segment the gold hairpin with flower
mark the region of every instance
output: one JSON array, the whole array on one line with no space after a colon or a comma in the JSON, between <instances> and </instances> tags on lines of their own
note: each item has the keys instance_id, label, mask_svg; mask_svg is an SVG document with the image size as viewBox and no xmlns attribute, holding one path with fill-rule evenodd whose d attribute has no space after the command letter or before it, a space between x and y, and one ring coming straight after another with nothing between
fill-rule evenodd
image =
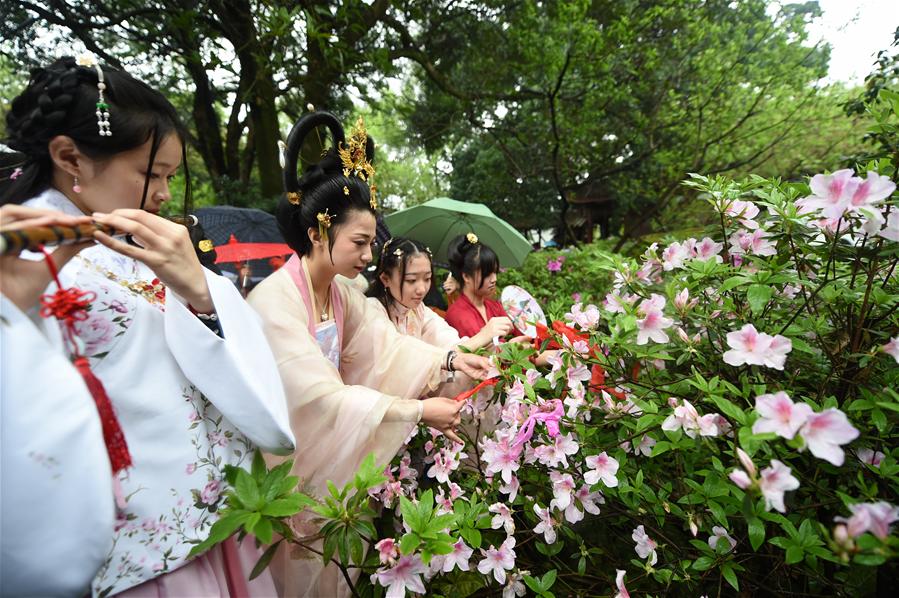
<instances>
[{"instance_id":1,"label":"gold hairpin with flower","mask_svg":"<svg viewBox=\"0 0 899 598\"><path fill-rule=\"evenodd\" d=\"M331 219L333 217L329 214L327 209L323 212L319 212L317 215L318 227L320 236L323 242L326 243L328 242L328 230L331 225Z\"/></svg>"},{"instance_id":2,"label":"gold hairpin with flower","mask_svg":"<svg viewBox=\"0 0 899 598\"><path fill-rule=\"evenodd\" d=\"M477 244L479 240L476 234L472 232L468 232L466 236L467 241L472 245Z\"/></svg>"},{"instance_id":3,"label":"gold hairpin with flower","mask_svg":"<svg viewBox=\"0 0 899 598\"><path fill-rule=\"evenodd\" d=\"M377 209L376 188L372 181L375 174L375 170L366 156L367 133L363 119L361 115L357 120L346 143L339 143L338 154L341 159L344 177L356 176L370 185L370 204L373 209Z\"/></svg>"}]
</instances>

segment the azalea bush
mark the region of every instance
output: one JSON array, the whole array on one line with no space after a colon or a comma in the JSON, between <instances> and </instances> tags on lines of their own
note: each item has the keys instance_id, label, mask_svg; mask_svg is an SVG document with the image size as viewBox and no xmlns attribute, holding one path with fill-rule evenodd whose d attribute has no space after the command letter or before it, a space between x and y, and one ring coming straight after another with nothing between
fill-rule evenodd
<instances>
[{"instance_id":1,"label":"azalea bush","mask_svg":"<svg viewBox=\"0 0 899 598\"><path fill-rule=\"evenodd\" d=\"M513 284L528 290L546 310L555 310L564 313L573 302L596 302L602 299L612 282L604 265L613 254L607 242L600 241L592 244L562 249L547 249L530 253L521 268L505 270L499 274L497 283L500 288Z\"/></svg>"},{"instance_id":2,"label":"azalea bush","mask_svg":"<svg viewBox=\"0 0 899 598\"><path fill-rule=\"evenodd\" d=\"M601 301L551 309L532 346L502 345L491 382L467 399L462 445L422 427L395 461L382 470L369 461L351 485L311 504L324 540L324 557L342 566L357 595L514 596L665 596L774 595L861 596L887 592L897 568L899 504L899 217L894 160L884 157L855 170L844 169L795 184L755 177L742 181L694 175L687 183L718 223L698 237L651 245L637 260L604 253L591 268L610 288ZM533 355L552 348L547 369L535 369ZM265 519L265 501L258 500L259 519L243 529L259 536L255 526ZM892 94L890 112L899 112L899 96Z\"/></svg>"}]
</instances>

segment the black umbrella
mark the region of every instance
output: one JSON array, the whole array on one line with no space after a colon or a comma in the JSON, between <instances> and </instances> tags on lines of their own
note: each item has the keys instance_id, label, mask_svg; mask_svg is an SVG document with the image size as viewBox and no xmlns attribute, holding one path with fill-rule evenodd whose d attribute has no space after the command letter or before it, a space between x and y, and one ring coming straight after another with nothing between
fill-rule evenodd
<instances>
[{"instance_id":1,"label":"black umbrella","mask_svg":"<svg viewBox=\"0 0 899 598\"><path fill-rule=\"evenodd\" d=\"M233 238L239 243L285 243L274 216L259 209L224 206L198 208L195 213L207 236L215 246L227 245ZM241 263L221 262L217 264L223 271L232 273L235 278L240 274L240 268L244 265L250 265L250 285L257 283L277 269L278 259L266 259L251 259Z\"/></svg>"}]
</instances>

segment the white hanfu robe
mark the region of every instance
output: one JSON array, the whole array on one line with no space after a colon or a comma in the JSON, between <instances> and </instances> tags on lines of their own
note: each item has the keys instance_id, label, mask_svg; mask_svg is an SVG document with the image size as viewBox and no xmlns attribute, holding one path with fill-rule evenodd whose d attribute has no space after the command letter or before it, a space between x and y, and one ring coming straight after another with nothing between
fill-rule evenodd
<instances>
[{"instance_id":1,"label":"white hanfu robe","mask_svg":"<svg viewBox=\"0 0 899 598\"><path fill-rule=\"evenodd\" d=\"M190 311L183 298L169 290L164 293L148 266L99 245L83 250L60 271L61 283L95 293L86 321L77 322L76 330L96 376L102 381L118 416L134 465L118 475L127 505L118 514L113 545L93 582L94 595L116 594L185 566L192 542L204 540L216 519L225 486L223 465L248 465L256 446L270 453L287 454L295 449L284 397L274 360L256 316L229 281L204 270L223 336L218 336ZM80 212L63 194L51 189L24 204L30 207L52 209L79 216Z\"/></svg>"},{"instance_id":2,"label":"white hanfu robe","mask_svg":"<svg viewBox=\"0 0 899 598\"><path fill-rule=\"evenodd\" d=\"M250 294L247 300L260 314L284 384L292 426L298 442L292 473L300 477L302 490L321 496L329 479L339 487L349 482L367 453L373 453L379 463L387 464L402 446L421 418L421 397L436 389L442 380L441 367L447 351L399 334L393 324L370 305L358 290L335 280L331 284L330 299L340 344L339 366L326 356L318 341L329 338L311 319L310 281L304 259L293 256L282 268L261 282ZM344 596L349 592L335 566L323 567L318 555L282 547L271 563L276 582L281 596Z\"/></svg>"},{"instance_id":3,"label":"white hanfu robe","mask_svg":"<svg viewBox=\"0 0 899 598\"><path fill-rule=\"evenodd\" d=\"M28 317L3 296L0 305L0 596L83 596L90 591L91 580L102 564L112 544L115 516L111 468L95 403L81 377L64 354L60 336L46 338Z\"/></svg>"}]
</instances>

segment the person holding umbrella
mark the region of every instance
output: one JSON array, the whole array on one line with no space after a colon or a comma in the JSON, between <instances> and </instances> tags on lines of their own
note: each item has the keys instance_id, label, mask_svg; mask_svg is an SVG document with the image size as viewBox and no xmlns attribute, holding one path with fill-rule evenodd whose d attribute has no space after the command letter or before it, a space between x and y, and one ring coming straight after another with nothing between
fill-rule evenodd
<instances>
[{"instance_id":1,"label":"person holding umbrella","mask_svg":"<svg viewBox=\"0 0 899 598\"><path fill-rule=\"evenodd\" d=\"M482 379L490 369L488 358L439 348L398 333L389 320L376 313L359 290L336 280L338 274L354 279L372 260L371 245L376 235L376 201L371 183L374 146L360 119L348 140L337 118L324 111L301 116L288 137L284 175L285 196L278 205L277 219L286 242L296 252L282 268L262 281L247 298L259 313L281 375L297 445L292 474L301 478L304 492L324 495L328 480L340 487L349 482L365 457L372 452L380 464L391 460L420 421L439 430L455 441L462 403L443 396L419 400L440 385L443 370L459 370L473 378ZM350 593L338 569L289 550L280 550L270 564L281 596L341 596ZM309 166L298 180L297 163L304 140L322 125L330 131L333 144L318 163ZM295 523L305 528L309 525L301 514Z\"/></svg>"}]
</instances>

